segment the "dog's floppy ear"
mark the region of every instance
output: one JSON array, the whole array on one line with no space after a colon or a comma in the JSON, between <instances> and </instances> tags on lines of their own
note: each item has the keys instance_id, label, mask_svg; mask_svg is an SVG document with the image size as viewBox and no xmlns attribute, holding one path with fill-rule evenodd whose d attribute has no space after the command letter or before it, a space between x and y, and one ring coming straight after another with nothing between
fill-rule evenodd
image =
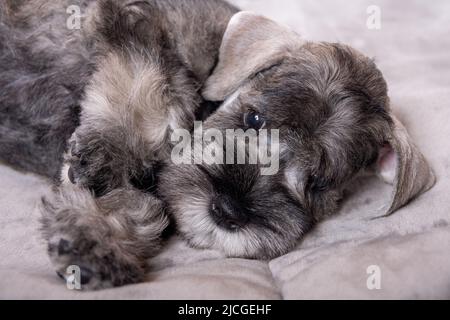
<instances>
[{"instance_id":1,"label":"dog's floppy ear","mask_svg":"<svg viewBox=\"0 0 450 320\"><path fill-rule=\"evenodd\" d=\"M435 175L423 155L411 140L410 136L400 121L392 114L393 124L393 128L389 138L389 144L384 147L380 153L380 157L378 161L378 174L388 183L393 184L393 194L386 215L390 215L416 197L432 188L436 181Z\"/></svg>"},{"instance_id":2,"label":"dog's floppy ear","mask_svg":"<svg viewBox=\"0 0 450 320\"><path fill-rule=\"evenodd\" d=\"M207 80L203 93L204 99L212 101L223 101L236 90L250 77L267 68L280 62L292 46L298 46L301 42L301 37L288 28L265 17L249 12L241 12L234 15L230 21L223 38L220 50L218 63L211 77Z\"/></svg>"}]
</instances>

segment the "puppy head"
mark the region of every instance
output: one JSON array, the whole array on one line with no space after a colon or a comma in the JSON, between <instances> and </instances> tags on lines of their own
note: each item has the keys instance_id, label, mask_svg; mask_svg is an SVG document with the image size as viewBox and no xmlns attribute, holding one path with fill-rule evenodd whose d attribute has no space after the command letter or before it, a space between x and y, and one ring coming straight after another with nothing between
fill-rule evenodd
<instances>
[{"instance_id":1,"label":"puppy head","mask_svg":"<svg viewBox=\"0 0 450 320\"><path fill-rule=\"evenodd\" d=\"M206 84L203 93L206 100L225 101L216 113L207 120L203 127L222 130L231 129L279 129L280 170L273 176L262 176L258 165L172 166L163 180L162 188L182 234L195 246L219 249L231 256L261 258L268 258L282 254L294 246L299 238L320 218L336 211L344 187L362 170L376 166L381 176L395 185L393 198L387 210L389 214L404 205L411 199L432 186L434 177L424 158L412 143L407 133L390 111L386 83L373 61L345 45L306 42L293 32L266 18L242 11L233 17L223 39L218 66ZM169 184L174 182L177 187L171 190Z\"/></svg>"}]
</instances>

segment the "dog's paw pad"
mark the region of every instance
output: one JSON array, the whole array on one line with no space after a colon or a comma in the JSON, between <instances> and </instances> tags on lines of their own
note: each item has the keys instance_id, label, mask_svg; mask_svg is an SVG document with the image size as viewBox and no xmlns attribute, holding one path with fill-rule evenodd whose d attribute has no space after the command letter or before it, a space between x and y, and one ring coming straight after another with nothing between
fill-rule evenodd
<instances>
[{"instance_id":1,"label":"dog's paw pad","mask_svg":"<svg viewBox=\"0 0 450 320\"><path fill-rule=\"evenodd\" d=\"M79 280L81 285L88 285L94 277L94 273L91 269L84 267L79 267L80 272L80 276ZM66 281L69 279L70 274L65 274L60 271L56 271L57 276L63 280Z\"/></svg>"},{"instance_id":2,"label":"dog's paw pad","mask_svg":"<svg viewBox=\"0 0 450 320\"><path fill-rule=\"evenodd\" d=\"M65 276L60 272L58 271L56 271L57 276L63 280L66 280Z\"/></svg>"},{"instance_id":3,"label":"dog's paw pad","mask_svg":"<svg viewBox=\"0 0 450 320\"><path fill-rule=\"evenodd\" d=\"M80 281L81 285L87 285L91 280L94 276L94 272L90 269L86 267L80 267Z\"/></svg>"},{"instance_id":4,"label":"dog's paw pad","mask_svg":"<svg viewBox=\"0 0 450 320\"><path fill-rule=\"evenodd\" d=\"M55 236L48 241L48 251L51 255L52 256L56 256L67 255L69 252L71 246L70 245L70 241L64 238Z\"/></svg>"},{"instance_id":5,"label":"dog's paw pad","mask_svg":"<svg viewBox=\"0 0 450 320\"><path fill-rule=\"evenodd\" d=\"M95 263L91 265L94 261L88 260L92 257L80 256L79 253L79 248L75 247L74 241L67 240L70 238L65 236L62 237L56 237L50 240L48 244L48 248L51 259L56 268L56 273L58 277L65 281L72 281L70 277L73 272L75 266L79 271L78 278L79 283L87 288L95 288L101 284L100 277L95 271Z\"/></svg>"},{"instance_id":6,"label":"dog's paw pad","mask_svg":"<svg viewBox=\"0 0 450 320\"><path fill-rule=\"evenodd\" d=\"M72 249L69 241L65 239L60 239L59 243L58 244L58 255L63 255L71 253L71 251Z\"/></svg>"}]
</instances>

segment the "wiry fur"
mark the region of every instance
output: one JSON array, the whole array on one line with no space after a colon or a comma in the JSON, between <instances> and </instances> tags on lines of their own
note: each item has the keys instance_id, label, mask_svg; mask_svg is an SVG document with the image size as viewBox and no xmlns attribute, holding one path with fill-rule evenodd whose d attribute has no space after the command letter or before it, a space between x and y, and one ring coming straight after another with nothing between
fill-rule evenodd
<instances>
[{"instance_id":1,"label":"wiry fur","mask_svg":"<svg viewBox=\"0 0 450 320\"><path fill-rule=\"evenodd\" d=\"M9 0L0 2L0 159L22 169L55 178L58 176L67 141L79 123L80 103L85 87L94 68L92 63L93 45L90 37L86 36L83 30L79 31L70 30L65 27L67 16L53 13L57 11L64 12L71 1L59 1L55 3L43 1L35 1L25 4ZM90 1L79 1L80 7L85 10Z\"/></svg>"}]
</instances>

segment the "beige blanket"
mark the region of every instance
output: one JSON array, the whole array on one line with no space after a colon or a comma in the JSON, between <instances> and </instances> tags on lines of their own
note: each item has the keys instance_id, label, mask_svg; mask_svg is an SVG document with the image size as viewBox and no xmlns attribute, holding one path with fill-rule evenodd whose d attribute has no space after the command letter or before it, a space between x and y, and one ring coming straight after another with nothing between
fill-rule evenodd
<instances>
[{"instance_id":1,"label":"beige blanket","mask_svg":"<svg viewBox=\"0 0 450 320\"><path fill-rule=\"evenodd\" d=\"M374 179L360 179L339 214L322 223L299 244L297 250L272 261L254 261L235 259L224 259L218 252L198 251L186 248L180 240L174 239L164 252L151 262L155 271L150 275L147 283L97 292L77 292L68 290L54 272L46 255L46 249L38 231L38 212L36 208L41 196L49 191L49 184L38 177L18 172L0 165L0 298L89 299L266 299L357 298L362 299L385 298L450 298L450 124L450 1L409 1L261 0L235 0L241 8L258 12L285 23L312 40L340 41L349 44L374 57L388 80L394 110L430 162L438 177L438 183L434 188L391 217L374 220L389 197L390 187ZM366 10L375 1L381 9L381 30L369 30L366 25L368 16ZM376 272L373 277L366 272L371 265ZM369 291L379 281L381 288Z\"/></svg>"}]
</instances>

